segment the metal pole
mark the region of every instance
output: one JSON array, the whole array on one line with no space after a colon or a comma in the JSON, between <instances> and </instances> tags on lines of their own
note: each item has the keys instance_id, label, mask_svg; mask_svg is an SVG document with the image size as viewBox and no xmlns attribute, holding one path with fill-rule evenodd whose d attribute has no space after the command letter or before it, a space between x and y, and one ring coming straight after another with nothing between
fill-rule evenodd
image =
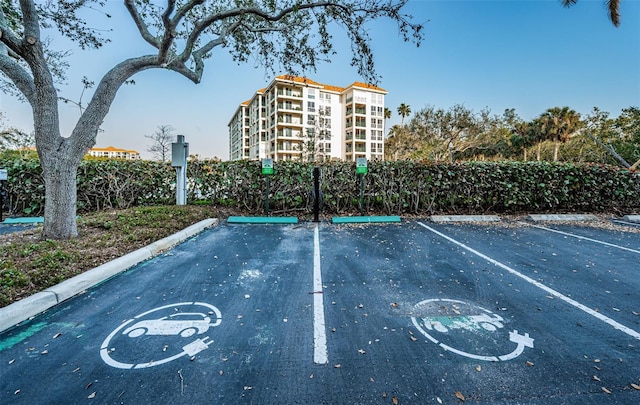
<instances>
[{"instance_id":1,"label":"metal pole","mask_svg":"<svg viewBox=\"0 0 640 405\"><path fill-rule=\"evenodd\" d=\"M363 204L364 196L364 174L359 174L360 180L360 199L359 203L360 213L362 215L364 215L364 208Z\"/></svg>"},{"instance_id":2,"label":"metal pole","mask_svg":"<svg viewBox=\"0 0 640 405\"><path fill-rule=\"evenodd\" d=\"M265 212L268 216L269 212L269 203L270 183L270 177L268 174L266 177L266 182L265 201Z\"/></svg>"},{"instance_id":3,"label":"metal pole","mask_svg":"<svg viewBox=\"0 0 640 405\"><path fill-rule=\"evenodd\" d=\"M176 167L176 205L186 205L186 167Z\"/></svg>"},{"instance_id":4,"label":"metal pole","mask_svg":"<svg viewBox=\"0 0 640 405\"><path fill-rule=\"evenodd\" d=\"M3 220L4 199L4 182L0 181L0 222L4 221Z\"/></svg>"},{"instance_id":5,"label":"metal pole","mask_svg":"<svg viewBox=\"0 0 640 405\"><path fill-rule=\"evenodd\" d=\"M318 167L314 167L312 174L313 174L313 183L314 189L313 198L314 196L313 205L313 215L314 217L313 222L319 222L320 200L320 187L319 182L320 174L320 170Z\"/></svg>"}]
</instances>

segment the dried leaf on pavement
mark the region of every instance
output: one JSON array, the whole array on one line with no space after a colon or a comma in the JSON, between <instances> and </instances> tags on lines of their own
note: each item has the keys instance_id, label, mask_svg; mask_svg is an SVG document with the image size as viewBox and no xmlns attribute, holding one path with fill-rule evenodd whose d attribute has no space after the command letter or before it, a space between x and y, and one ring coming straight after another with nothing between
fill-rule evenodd
<instances>
[{"instance_id":1,"label":"dried leaf on pavement","mask_svg":"<svg viewBox=\"0 0 640 405\"><path fill-rule=\"evenodd\" d=\"M460 400L464 402L465 401L465 397L464 396L461 392L457 391L456 390L455 395L455 396Z\"/></svg>"}]
</instances>

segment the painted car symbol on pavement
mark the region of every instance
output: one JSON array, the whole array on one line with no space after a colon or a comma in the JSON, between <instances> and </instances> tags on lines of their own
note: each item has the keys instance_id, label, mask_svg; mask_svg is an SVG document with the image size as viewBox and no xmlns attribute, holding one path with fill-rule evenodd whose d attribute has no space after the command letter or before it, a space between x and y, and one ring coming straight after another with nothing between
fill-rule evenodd
<instances>
[{"instance_id":1,"label":"painted car symbol on pavement","mask_svg":"<svg viewBox=\"0 0 640 405\"><path fill-rule=\"evenodd\" d=\"M208 332L211 321L211 318L201 313L178 313L172 315L163 317L158 319L153 319L143 320L136 323L123 331L122 333L132 338L138 337L144 335L162 335L166 336L175 335L179 335L182 337L187 337Z\"/></svg>"},{"instance_id":2,"label":"painted car symbol on pavement","mask_svg":"<svg viewBox=\"0 0 640 405\"><path fill-rule=\"evenodd\" d=\"M506 361L517 357L522 354L525 348L534 348L534 339L530 337L528 333L520 334L517 330L509 331L507 336L503 330L505 323L504 318L484 308L461 300L443 299L429 299L420 302L414 306L412 313L412 322L422 335L443 349L469 358L486 361ZM502 347L506 341L516 345L511 351L501 355L488 354L492 352L504 353L507 349ZM497 339L499 334L504 340ZM455 347L464 347L464 350Z\"/></svg>"},{"instance_id":3,"label":"painted car symbol on pavement","mask_svg":"<svg viewBox=\"0 0 640 405\"><path fill-rule=\"evenodd\" d=\"M491 332L495 331L499 328L503 328L504 319L498 315L492 314L493 315L481 314L480 315L466 316L461 316L454 318L448 316L430 317L424 325L428 330L435 330L439 332L445 333L453 329L463 329L472 330L481 328Z\"/></svg>"},{"instance_id":4,"label":"painted car symbol on pavement","mask_svg":"<svg viewBox=\"0 0 640 405\"><path fill-rule=\"evenodd\" d=\"M123 322L106 337L100 348L100 356L107 365L121 369L142 369L162 365L185 356L195 359L195 355L207 349L215 341L208 335L212 333L212 328L220 325L222 321L222 314L218 308L208 303L192 301L169 304L149 310ZM149 339L131 339L148 335Z\"/></svg>"}]
</instances>

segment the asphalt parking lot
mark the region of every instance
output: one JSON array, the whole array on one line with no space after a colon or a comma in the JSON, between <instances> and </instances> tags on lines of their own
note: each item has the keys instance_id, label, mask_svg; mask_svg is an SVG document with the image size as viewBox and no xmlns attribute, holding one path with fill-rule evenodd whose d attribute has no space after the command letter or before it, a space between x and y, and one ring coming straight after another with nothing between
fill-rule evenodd
<instances>
[{"instance_id":1,"label":"asphalt parking lot","mask_svg":"<svg viewBox=\"0 0 640 405\"><path fill-rule=\"evenodd\" d=\"M640 235L615 225L605 228L571 225L517 223L484 225L438 224L425 220L408 220L398 224L339 225L306 223L295 225L238 225L222 223L0 335L0 404L101 403L357 404L498 403L511 404L640 403Z\"/></svg>"}]
</instances>

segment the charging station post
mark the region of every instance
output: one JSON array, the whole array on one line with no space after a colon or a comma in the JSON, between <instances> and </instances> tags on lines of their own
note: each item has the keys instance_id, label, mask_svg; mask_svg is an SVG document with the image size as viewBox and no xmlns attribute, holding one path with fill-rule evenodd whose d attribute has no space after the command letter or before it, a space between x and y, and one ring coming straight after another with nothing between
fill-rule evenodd
<instances>
[{"instance_id":1,"label":"charging station post","mask_svg":"<svg viewBox=\"0 0 640 405\"><path fill-rule=\"evenodd\" d=\"M321 172L319 167L314 167L312 172L313 182L313 222L319 222L319 216L321 195L320 186L320 176Z\"/></svg>"},{"instance_id":2,"label":"charging station post","mask_svg":"<svg viewBox=\"0 0 640 405\"><path fill-rule=\"evenodd\" d=\"M172 143L172 166L176 168L176 205L186 205L187 201L187 158L189 154L189 144L185 140L185 135L177 135L177 142Z\"/></svg>"},{"instance_id":3,"label":"charging station post","mask_svg":"<svg viewBox=\"0 0 640 405\"><path fill-rule=\"evenodd\" d=\"M367 162L367 158L356 158L356 173L359 177L360 190L359 207L360 211L360 215L364 215L364 176L368 171Z\"/></svg>"},{"instance_id":4,"label":"charging station post","mask_svg":"<svg viewBox=\"0 0 640 405\"><path fill-rule=\"evenodd\" d=\"M8 178L7 171L6 169L0 169L0 222L4 221L3 220L4 199L6 195L6 191L4 185Z\"/></svg>"},{"instance_id":5,"label":"charging station post","mask_svg":"<svg viewBox=\"0 0 640 405\"><path fill-rule=\"evenodd\" d=\"M274 172L273 159L267 158L262 159L262 174L265 175L265 180L266 184L265 191L265 212L268 216L269 212L269 204L270 182L270 177Z\"/></svg>"}]
</instances>

